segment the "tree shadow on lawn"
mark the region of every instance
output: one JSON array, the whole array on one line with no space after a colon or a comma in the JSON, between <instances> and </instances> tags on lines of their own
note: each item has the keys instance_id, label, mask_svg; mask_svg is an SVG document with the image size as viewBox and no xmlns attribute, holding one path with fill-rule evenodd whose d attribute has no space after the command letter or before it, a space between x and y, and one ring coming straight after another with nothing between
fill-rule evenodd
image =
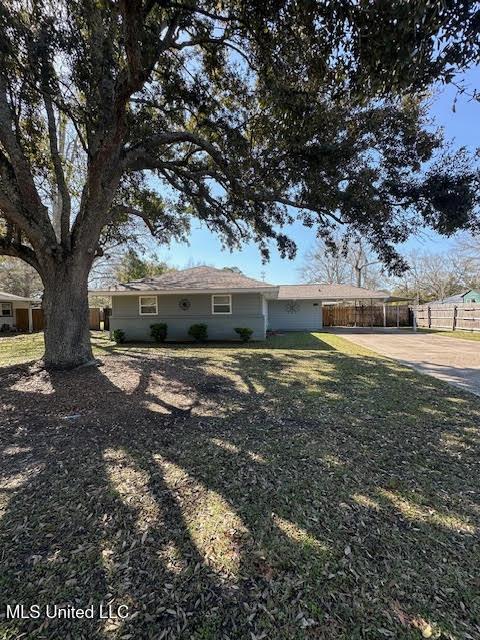
<instances>
[{"instance_id":1,"label":"tree shadow on lawn","mask_svg":"<svg viewBox=\"0 0 480 640\"><path fill-rule=\"evenodd\" d=\"M93 332L95 350L105 353L127 353L134 349L145 351L153 350L157 352L160 347L167 351L188 350L208 351L213 348L217 350L230 350L236 348L252 350L306 350L310 351L314 350L333 351L334 347L324 341L314 332L290 332L269 336L263 341L251 341L247 343L242 343L237 340L227 341L215 341L209 340L203 343L197 343L189 341L178 342L168 341L161 345L151 342L129 342L121 344L112 343L107 333Z\"/></svg>"},{"instance_id":2,"label":"tree shadow on lawn","mask_svg":"<svg viewBox=\"0 0 480 640\"><path fill-rule=\"evenodd\" d=\"M4 638L104 638L349 638L416 638L431 631L433 637L471 638L479 635L478 526L479 405L473 400L415 372L375 358L354 358L328 351L294 353L241 349L131 351L106 357L102 368L66 373L29 375L27 366L3 369L0 396L4 514L0 523L2 612L4 603L93 605L109 602L128 605L131 617L125 620L3 620Z\"/></svg>"}]
</instances>

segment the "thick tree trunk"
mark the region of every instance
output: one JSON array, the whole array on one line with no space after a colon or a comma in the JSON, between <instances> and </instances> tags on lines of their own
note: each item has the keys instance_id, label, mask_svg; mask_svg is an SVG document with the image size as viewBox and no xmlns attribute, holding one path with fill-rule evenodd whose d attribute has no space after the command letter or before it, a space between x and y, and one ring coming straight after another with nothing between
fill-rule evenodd
<instances>
[{"instance_id":1,"label":"thick tree trunk","mask_svg":"<svg viewBox=\"0 0 480 640\"><path fill-rule=\"evenodd\" d=\"M81 264L68 260L49 271L48 275L44 275L44 292L43 305L45 320L45 354L44 359L46 367L66 369L75 367L93 361L93 357L90 340L88 298L88 279L89 265Z\"/></svg>"}]
</instances>

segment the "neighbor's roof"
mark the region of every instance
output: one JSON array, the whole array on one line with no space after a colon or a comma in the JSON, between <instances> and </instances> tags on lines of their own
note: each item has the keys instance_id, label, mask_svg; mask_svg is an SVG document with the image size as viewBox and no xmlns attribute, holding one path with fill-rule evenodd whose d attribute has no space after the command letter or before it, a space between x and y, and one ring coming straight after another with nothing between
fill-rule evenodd
<instances>
[{"instance_id":1,"label":"neighbor's roof","mask_svg":"<svg viewBox=\"0 0 480 640\"><path fill-rule=\"evenodd\" d=\"M201 266L177 271L171 271L158 276L148 277L122 284L117 284L107 290L102 290L102 293L128 293L156 291L168 292L183 291L194 291L217 290L221 291L238 290L250 290L254 289L263 290L274 289L272 285L248 277L239 272L205 266Z\"/></svg>"},{"instance_id":2,"label":"neighbor's roof","mask_svg":"<svg viewBox=\"0 0 480 640\"><path fill-rule=\"evenodd\" d=\"M473 291L473 292L477 293L475 289L467 289L469 290L465 290L458 294L450 296L439 301L441 303L454 303L458 302L459 303L463 302L463 300L464 296Z\"/></svg>"},{"instance_id":3,"label":"neighbor's roof","mask_svg":"<svg viewBox=\"0 0 480 640\"><path fill-rule=\"evenodd\" d=\"M23 297L1 291L0 292L0 302L33 302L34 300L30 298Z\"/></svg>"},{"instance_id":4,"label":"neighbor's roof","mask_svg":"<svg viewBox=\"0 0 480 640\"><path fill-rule=\"evenodd\" d=\"M389 297L389 293L384 291L377 291L349 285L339 284L312 284L308 285L280 285L278 295L278 299L322 299L326 300L341 299L384 299Z\"/></svg>"}]
</instances>

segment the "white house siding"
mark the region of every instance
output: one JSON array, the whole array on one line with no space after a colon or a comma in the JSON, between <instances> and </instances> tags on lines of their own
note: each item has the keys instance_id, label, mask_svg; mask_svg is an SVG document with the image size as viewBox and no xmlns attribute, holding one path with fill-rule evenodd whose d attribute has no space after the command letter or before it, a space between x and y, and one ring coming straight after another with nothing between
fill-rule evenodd
<instances>
[{"instance_id":1,"label":"white house siding","mask_svg":"<svg viewBox=\"0 0 480 640\"><path fill-rule=\"evenodd\" d=\"M10 325L8 326L12 327L16 326L16 309L20 308L23 309L28 308L28 303L20 301L12 301L14 302L9 302L12 306L12 315L8 316L0 316L0 327L5 324ZM6 303L8 301L0 301Z\"/></svg>"},{"instance_id":2,"label":"white house siding","mask_svg":"<svg viewBox=\"0 0 480 640\"><path fill-rule=\"evenodd\" d=\"M12 328L15 324L15 308L13 303L9 302L0 302L0 310L2 304L10 304L13 309L12 314L7 316L0 315L0 327L3 325L7 325Z\"/></svg>"},{"instance_id":3,"label":"white house siding","mask_svg":"<svg viewBox=\"0 0 480 640\"><path fill-rule=\"evenodd\" d=\"M220 340L234 340L239 338L234 329L238 327L250 327L254 332L251 339L258 340L265 340L265 319L263 311L263 295L256 293L232 293L232 314L212 314L212 299L210 294L158 295L158 311L157 315L141 316L139 312L139 296L134 295L118 296L112 296L112 313L110 321L111 330L122 329L125 333L127 340L151 340L150 333L150 325L160 322L165 322L168 326L168 333L167 340L184 340L189 339L188 330L192 324L201 323L207 324L209 339ZM187 299L190 303L190 307L184 311L179 305L182 299ZM156 294L145 292L142 296L150 296ZM225 294L219 291L219 295Z\"/></svg>"},{"instance_id":4,"label":"white house siding","mask_svg":"<svg viewBox=\"0 0 480 640\"><path fill-rule=\"evenodd\" d=\"M266 298L262 296L262 310L264 317L264 324L265 334L269 327L268 320L268 302Z\"/></svg>"},{"instance_id":5,"label":"white house siding","mask_svg":"<svg viewBox=\"0 0 480 640\"><path fill-rule=\"evenodd\" d=\"M268 303L268 326L271 330L292 331L312 331L322 329L322 302L319 300L270 300Z\"/></svg>"}]
</instances>

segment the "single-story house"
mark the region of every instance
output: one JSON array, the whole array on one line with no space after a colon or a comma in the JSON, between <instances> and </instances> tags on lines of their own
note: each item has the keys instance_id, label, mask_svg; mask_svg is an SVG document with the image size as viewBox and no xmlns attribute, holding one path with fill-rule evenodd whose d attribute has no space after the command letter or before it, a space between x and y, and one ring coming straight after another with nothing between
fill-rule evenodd
<instances>
[{"instance_id":1,"label":"single-story house","mask_svg":"<svg viewBox=\"0 0 480 640\"><path fill-rule=\"evenodd\" d=\"M322 304L348 300L363 300L385 302L391 299L386 291L373 291L347 285L328 285L324 284L275 286L246 276L237 271L201 266L140 279L127 283L115 285L108 289L90 291L91 295L111 296L112 310L109 330L122 329L127 340L150 340L150 325L161 322L168 323L168 340L188 340L188 329L192 324L207 323L209 339L228 340L239 338L233 329L237 327L250 327L253 331L252 339L264 340L268 329L285 331L318 330L322 328Z\"/></svg>"},{"instance_id":2,"label":"single-story house","mask_svg":"<svg viewBox=\"0 0 480 640\"><path fill-rule=\"evenodd\" d=\"M11 329L16 329L27 330L31 333L33 329L32 306L36 302L32 299L15 295L0 291L0 330L6 325Z\"/></svg>"},{"instance_id":3,"label":"single-story house","mask_svg":"<svg viewBox=\"0 0 480 640\"><path fill-rule=\"evenodd\" d=\"M474 303L480 303L480 290L471 289L463 291L463 292L446 298L437 302L440 304L451 304Z\"/></svg>"}]
</instances>

